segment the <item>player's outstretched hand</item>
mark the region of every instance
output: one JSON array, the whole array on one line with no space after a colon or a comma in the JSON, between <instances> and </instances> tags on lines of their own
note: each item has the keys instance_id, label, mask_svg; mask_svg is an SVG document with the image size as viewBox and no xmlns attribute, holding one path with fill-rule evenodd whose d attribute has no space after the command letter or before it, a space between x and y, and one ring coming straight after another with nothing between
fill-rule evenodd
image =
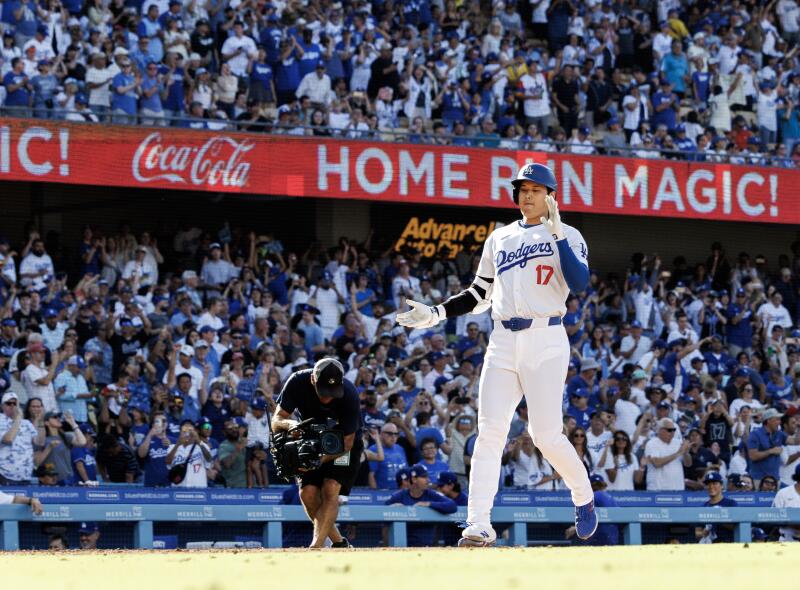
<instances>
[{"instance_id":1,"label":"player's outstretched hand","mask_svg":"<svg viewBox=\"0 0 800 590\"><path fill-rule=\"evenodd\" d=\"M396 320L401 326L415 328L429 328L437 325L442 319L435 308L413 300L407 299L406 302L411 308L409 311L398 314Z\"/></svg>"},{"instance_id":2,"label":"player's outstretched hand","mask_svg":"<svg viewBox=\"0 0 800 590\"><path fill-rule=\"evenodd\" d=\"M547 194L545 201L548 208L548 215L546 219L544 216L540 217L540 221L554 238L556 241L565 238L557 202L553 196Z\"/></svg>"}]
</instances>

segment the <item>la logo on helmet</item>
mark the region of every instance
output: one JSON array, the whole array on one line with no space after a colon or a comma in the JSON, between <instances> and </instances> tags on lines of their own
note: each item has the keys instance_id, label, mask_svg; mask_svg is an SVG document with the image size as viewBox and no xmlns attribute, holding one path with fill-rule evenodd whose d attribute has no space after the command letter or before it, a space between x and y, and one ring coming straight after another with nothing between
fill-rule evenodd
<instances>
[{"instance_id":1,"label":"la logo on helmet","mask_svg":"<svg viewBox=\"0 0 800 590\"><path fill-rule=\"evenodd\" d=\"M523 170L521 174L525 176L532 175L534 171L534 168L532 164L528 164Z\"/></svg>"}]
</instances>

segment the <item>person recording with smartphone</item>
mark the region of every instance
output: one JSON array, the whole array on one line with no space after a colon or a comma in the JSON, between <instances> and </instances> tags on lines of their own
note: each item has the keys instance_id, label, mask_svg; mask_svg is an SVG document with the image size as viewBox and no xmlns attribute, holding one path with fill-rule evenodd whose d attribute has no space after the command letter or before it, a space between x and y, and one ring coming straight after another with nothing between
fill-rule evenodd
<instances>
[{"instance_id":1,"label":"person recording with smartphone","mask_svg":"<svg viewBox=\"0 0 800 590\"><path fill-rule=\"evenodd\" d=\"M271 426L273 432L287 431L298 425L295 415L302 421L312 419L315 424L320 424L341 432L344 439L344 452L337 455L322 454L320 467L302 471L297 479L300 486L300 499L314 527L311 548L323 548L328 540L333 548L350 548L349 541L341 535L336 526L339 506L339 495L348 496L358 473L363 449L360 400L354 385L344 378L344 368L336 358L326 357L317 362L313 368L295 372L286 382L278 398Z\"/></svg>"},{"instance_id":2,"label":"person recording with smartphone","mask_svg":"<svg viewBox=\"0 0 800 590\"><path fill-rule=\"evenodd\" d=\"M168 474L169 470L166 463L166 458L170 447L175 442L168 435L166 414L158 413L153 416L153 425L136 450L138 458L143 461L144 477L144 485L150 487L169 486Z\"/></svg>"},{"instance_id":3,"label":"person recording with smartphone","mask_svg":"<svg viewBox=\"0 0 800 590\"><path fill-rule=\"evenodd\" d=\"M169 447L165 461L170 470L169 477L173 486L182 487L195 487L204 488L208 486L207 475L207 468L212 464L213 460L210 450L206 444L200 440L192 420L184 420L181 424L180 434L177 442ZM174 476L175 470L180 468L183 472L179 481Z\"/></svg>"}]
</instances>

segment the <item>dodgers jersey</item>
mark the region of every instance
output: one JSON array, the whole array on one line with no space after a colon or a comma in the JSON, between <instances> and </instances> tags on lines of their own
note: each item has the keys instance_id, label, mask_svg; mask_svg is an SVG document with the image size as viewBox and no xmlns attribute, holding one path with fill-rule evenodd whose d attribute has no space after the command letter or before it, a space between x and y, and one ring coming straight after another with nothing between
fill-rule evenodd
<instances>
[{"instance_id":1,"label":"dodgers jersey","mask_svg":"<svg viewBox=\"0 0 800 590\"><path fill-rule=\"evenodd\" d=\"M558 251L553 237L542 224L528 225L521 220L493 231L486 240L477 272L478 276L494 280L491 298L493 320L508 320L514 317L529 318L555 316L564 316L569 288L563 275ZM588 267L588 249L580 232L571 226L561 223L566 239L579 261Z\"/></svg>"}]
</instances>

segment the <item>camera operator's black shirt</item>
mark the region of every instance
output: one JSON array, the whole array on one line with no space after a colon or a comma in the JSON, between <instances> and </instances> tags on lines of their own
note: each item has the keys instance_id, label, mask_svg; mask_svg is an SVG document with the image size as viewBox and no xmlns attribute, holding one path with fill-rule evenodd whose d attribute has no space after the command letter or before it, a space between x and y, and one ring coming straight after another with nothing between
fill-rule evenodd
<instances>
[{"instance_id":1,"label":"camera operator's black shirt","mask_svg":"<svg viewBox=\"0 0 800 590\"><path fill-rule=\"evenodd\" d=\"M280 408L291 414L296 410L302 421L313 417L315 423L326 424L329 418L339 423L337 428L347 435L355 433L357 441L361 436L361 410L359 396L353 384L347 379L343 379L344 393L342 398L334 398L329 404L322 404L311 380L313 369L308 369L295 372L286 382L278 398L277 402Z\"/></svg>"}]
</instances>

